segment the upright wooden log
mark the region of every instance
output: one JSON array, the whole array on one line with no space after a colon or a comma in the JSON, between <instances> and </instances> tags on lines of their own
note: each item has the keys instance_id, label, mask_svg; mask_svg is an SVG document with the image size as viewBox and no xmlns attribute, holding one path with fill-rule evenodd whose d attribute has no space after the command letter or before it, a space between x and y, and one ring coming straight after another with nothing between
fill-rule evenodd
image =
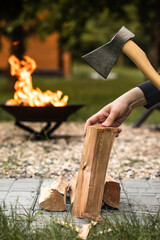
<instances>
[{"instance_id":1,"label":"upright wooden log","mask_svg":"<svg viewBox=\"0 0 160 240\"><path fill-rule=\"evenodd\" d=\"M104 202L108 205L114 208L119 208L120 206L120 184L111 177L108 175L106 175L104 189L103 198L103 202Z\"/></svg>"},{"instance_id":2,"label":"upright wooden log","mask_svg":"<svg viewBox=\"0 0 160 240\"><path fill-rule=\"evenodd\" d=\"M69 187L69 192L71 204L73 205L73 204L75 197L75 193L76 187L78 176L78 172L76 172L72 179L72 180Z\"/></svg>"},{"instance_id":3,"label":"upright wooden log","mask_svg":"<svg viewBox=\"0 0 160 240\"><path fill-rule=\"evenodd\" d=\"M86 217L93 218L99 216L101 209L104 187L106 172L108 164L110 154L111 150L117 130L116 128L95 126L88 126L87 132L84 144L78 177L75 195L72 211L74 215L80 218Z\"/></svg>"},{"instance_id":4,"label":"upright wooden log","mask_svg":"<svg viewBox=\"0 0 160 240\"><path fill-rule=\"evenodd\" d=\"M105 180L104 188L103 199L102 207L103 206L105 202L108 206L115 208L119 208L120 206L120 186L119 182L118 182L114 179L108 175L106 175ZM74 200L78 176L78 172L76 172L72 179L72 180L69 187L69 192L71 204L73 205Z\"/></svg>"},{"instance_id":5,"label":"upright wooden log","mask_svg":"<svg viewBox=\"0 0 160 240\"><path fill-rule=\"evenodd\" d=\"M41 207L47 210L52 211L62 211L66 210L66 195L69 188L69 182L61 176L57 178L57 180L50 185L47 186L43 188L43 187L41 188L40 195L39 203Z\"/></svg>"}]
</instances>

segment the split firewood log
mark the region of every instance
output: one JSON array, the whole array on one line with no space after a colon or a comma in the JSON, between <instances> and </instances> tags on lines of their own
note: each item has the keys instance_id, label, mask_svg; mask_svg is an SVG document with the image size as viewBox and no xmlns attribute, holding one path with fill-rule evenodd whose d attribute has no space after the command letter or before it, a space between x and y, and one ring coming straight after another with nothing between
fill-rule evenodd
<instances>
[{"instance_id":1,"label":"split firewood log","mask_svg":"<svg viewBox=\"0 0 160 240\"><path fill-rule=\"evenodd\" d=\"M73 204L75 197L75 193L76 187L78 176L78 172L76 172L72 179L72 180L69 187L69 192L71 204Z\"/></svg>"},{"instance_id":2,"label":"split firewood log","mask_svg":"<svg viewBox=\"0 0 160 240\"><path fill-rule=\"evenodd\" d=\"M84 145L78 176L75 193L75 196L72 209L72 213L77 217L82 218L87 217L92 219L93 217L95 218L100 215L103 196L105 179L109 158L113 143L117 132L117 128L94 126L90 126L87 128L87 132Z\"/></svg>"},{"instance_id":3,"label":"split firewood log","mask_svg":"<svg viewBox=\"0 0 160 240\"><path fill-rule=\"evenodd\" d=\"M69 188L69 182L62 176L61 176L57 178L57 180L50 185L43 188L43 187L41 188L40 195L39 203L41 207L47 210L52 211L62 211L66 210L66 195Z\"/></svg>"},{"instance_id":4,"label":"split firewood log","mask_svg":"<svg viewBox=\"0 0 160 240\"><path fill-rule=\"evenodd\" d=\"M119 208L120 206L120 184L114 179L108 175L106 175L104 188L103 199L102 206L103 206L105 202L107 205L112 207L115 208ZM75 196L75 194L76 187L78 176L78 172L76 172L72 179L71 184L70 182L69 192L71 204L73 204Z\"/></svg>"},{"instance_id":5,"label":"split firewood log","mask_svg":"<svg viewBox=\"0 0 160 240\"><path fill-rule=\"evenodd\" d=\"M103 201L104 202L108 205L114 208L119 208L120 206L120 184L111 177L108 175L106 175L105 184L104 186Z\"/></svg>"}]
</instances>

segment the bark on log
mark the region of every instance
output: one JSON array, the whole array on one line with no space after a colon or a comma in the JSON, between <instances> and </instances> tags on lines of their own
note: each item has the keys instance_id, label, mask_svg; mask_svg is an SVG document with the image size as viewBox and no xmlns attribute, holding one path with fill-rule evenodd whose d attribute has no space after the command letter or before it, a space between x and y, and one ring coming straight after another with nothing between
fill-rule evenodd
<instances>
[{"instance_id":1,"label":"bark on log","mask_svg":"<svg viewBox=\"0 0 160 240\"><path fill-rule=\"evenodd\" d=\"M69 182L62 177L64 176L60 176L57 180L50 185L45 187L46 188L41 188L39 203L41 207L47 210L52 211L62 211L66 210L66 195L69 188Z\"/></svg>"},{"instance_id":2,"label":"bark on log","mask_svg":"<svg viewBox=\"0 0 160 240\"><path fill-rule=\"evenodd\" d=\"M112 146L117 132L116 128L105 127L93 126L88 127L83 149L81 162L79 171L75 195L75 199L74 199L72 211L74 215L80 218L86 217L91 218L99 216L101 209L102 200L103 196L105 179L108 162Z\"/></svg>"},{"instance_id":3,"label":"bark on log","mask_svg":"<svg viewBox=\"0 0 160 240\"><path fill-rule=\"evenodd\" d=\"M114 208L119 208L120 206L120 186L118 182L116 181L111 177L107 175L106 176L104 188L103 201L104 202L108 205Z\"/></svg>"}]
</instances>

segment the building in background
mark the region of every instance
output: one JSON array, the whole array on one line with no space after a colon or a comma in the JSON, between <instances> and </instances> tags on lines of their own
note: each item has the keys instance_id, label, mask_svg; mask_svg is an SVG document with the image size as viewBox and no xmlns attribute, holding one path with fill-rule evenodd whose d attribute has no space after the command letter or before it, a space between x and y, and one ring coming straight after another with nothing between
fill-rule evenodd
<instances>
[{"instance_id":1,"label":"building in background","mask_svg":"<svg viewBox=\"0 0 160 240\"><path fill-rule=\"evenodd\" d=\"M27 39L27 44L26 55L32 58L36 61L37 67L37 68L34 73L42 74L46 74L62 76L67 77L71 75L71 53L67 51L61 51L60 47L59 46L59 35L58 33L54 33L45 38L45 40L41 40L38 36L32 36ZM10 42L6 37L2 36L1 39L2 43L2 47L0 51L0 72L2 73L6 71L7 71L8 65L8 60L10 53Z\"/></svg>"}]
</instances>

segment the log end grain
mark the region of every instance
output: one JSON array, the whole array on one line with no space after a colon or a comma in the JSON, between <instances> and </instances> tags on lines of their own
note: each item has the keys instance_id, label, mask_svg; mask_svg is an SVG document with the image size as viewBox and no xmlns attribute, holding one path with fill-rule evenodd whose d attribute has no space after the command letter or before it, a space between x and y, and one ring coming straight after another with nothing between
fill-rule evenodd
<instances>
[{"instance_id":1,"label":"log end grain","mask_svg":"<svg viewBox=\"0 0 160 240\"><path fill-rule=\"evenodd\" d=\"M120 184L112 178L111 177L107 175L105 180L104 191L103 198L103 202L104 202L108 205L114 208L119 208L120 206Z\"/></svg>"}]
</instances>

